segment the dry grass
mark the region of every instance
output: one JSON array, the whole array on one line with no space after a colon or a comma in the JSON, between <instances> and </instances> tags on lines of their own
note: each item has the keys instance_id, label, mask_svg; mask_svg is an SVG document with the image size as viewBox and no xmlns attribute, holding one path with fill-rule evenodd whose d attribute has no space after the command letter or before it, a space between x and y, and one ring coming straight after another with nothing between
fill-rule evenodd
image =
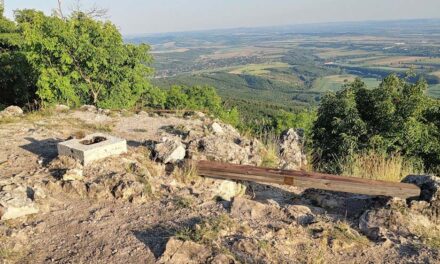
<instances>
[{"instance_id":1,"label":"dry grass","mask_svg":"<svg viewBox=\"0 0 440 264\"><path fill-rule=\"evenodd\" d=\"M329 59L339 57L350 56L369 55L374 55L374 53L366 51L360 50L355 50L337 49L331 49L320 52L317 55L320 57L324 59Z\"/></svg>"},{"instance_id":2,"label":"dry grass","mask_svg":"<svg viewBox=\"0 0 440 264\"><path fill-rule=\"evenodd\" d=\"M198 173L196 166L193 162L186 162L182 168L176 170L175 169L174 176L176 180L185 184L190 184L188 183L196 182L201 179Z\"/></svg>"},{"instance_id":3,"label":"dry grass","mask_svg":"<svg viewBox=\"0 0 440 264\"><path fill-rule=\"evenodd\" d=\"M9 248L11 247L6 246L7 243L9 238L8 238L4 236L0 236L0 263L20 263L20 260L24 257L25 253L25 249L20 250Z\"/></svg>"},{"instance_id":4,"label":"dry grass","mask_svg":"<svg viewBox=\"0 0 440 264\"><path fill-rule=\"evenodd\" d=\"M54 115L54 111L51 109L41 109L43 110L39 110L26 113L22 116L14 117L10 117L4 116L6 117L0 117L0 125L3 124L15 123L23 120L29 122L34 122L42 120L42 119L50 117Z\"/></svg>"},{"instance_id":5,"label":"dry grass","mask_svg":"<svg viewBox=\"0 0 440 264\"><path fill-rule=\"evenodd\" d=\"M269 74L271 69L287 68L290 66L286 63L278 62L274 63L258 64L249 64L239 68L237 68L229 72L229 73L234 74L247 74L260 76L259 75Z\"/></svg>"},{"instance_id":6,"label":"dry grass","mask_svg":"<svg viewBox=\"0 0 440 264\"><path fill-rule=\"evenodd\" d=\"M368 179L396 182L400 182L402 178L410 174L420 173L420 170L416 169L412 163L405 160L402 156L398 155L387 156L371 152L364 154L355 154L345 161L341 162L341 166L343 169L343 175L347 175L357 177Z\"/></svg>"},{"instance_id":7,"label":"dry grass","mask_svg":"<svg viewBox=\"0 0 440 264\"><path fill-rule=\"evenodd\" d=\"M334 226L334 227L329 230L327 234L330 239L332 240L333 246L337 246L335 244L339 243L343 245L354 246L367 246L371 244L367 237L360 235L356 230L352 229L349 223L345 221L338 221Z\"/></svg>"},{"instance_id":8,"label":"dry grass","mask_svg":"<svg viewBox=\"0 0 440 264\"><path fill-rule=\"evenodd\" d=\"M87 123L83 123L82 126L83 129L89 130L101 132L112 132L114 127L114 124L110 123L92 124Z\"/></svg>"},{"instance_id":9,"label":"dry grass","mask_svg":"<svg viewBox=\"0 0 440 264\"><path fill-rule=\"evenodd\" d=\"M433 225L429 227L420 226L416 228L415 233L421 238L422 242L432 248L439 249L440 249L440 227L436 225Z\"/></svg>"},{"instance_id":10,"label":"dry grass","mask_svg":"<svg viewBox=\"0 0 440 264\"><path fill-rule=\"evenodd\" d=\"M0 125L8 124L13 123L20 121L20 118L14 117L0 117Z\"/></svg>"},{"instance_id":11,"label":"dry grass","mask_svg":"<svg viewBox=\"0 0 440 264\"><path fill-rule=\"evenodd\" d=\"M260 137L260 141L264 144L265 148L261 151L260 155L261 155L263 160L262 162L262 166L264 167L275 168L278 166L279 160L279 137L278 137L273 133L267 133L261 136Z\"/></svg>"},{"instance_id":12,"label":"dry grass","mask_svg":"<svg viewBox=\"0 0 440 264\"><path fill-rule=\"evenodd\" d=\"M181 240L188 241L201 242L205 244L212 244L216 240L221 237L226 235L236 230L237 224L226 214L222 214L222 215L214 217L209 218L204 220L193 228L189 228L187 227L182 229L176 233L176 237Z\"/></svg>"},{"instance_id":13,"label":"dry grass","mask_svg":"<svg viewBox=\"0 0 440 264\"><path fill-rule=\"evenodd\" d=\"M410 56L390 56L392 57L388 57L370 60L365 63L368 63L370 65L377 65L384 66L389 65L402 64L414 62L418 60L424 59L424 57Z\"/></svg>"},{"instance_id":14,"label":"dry grass","mask_svg":"<svg viewBox=\"0 0 440 264\"><path fill-rule=\"evenodd\" d=\"M188 208L193 208L191 207L195 204L195 200L192 197L188 196L177 196L173 201L176 207L181 208L179 209Z\"/></svg>"}]
</instances>

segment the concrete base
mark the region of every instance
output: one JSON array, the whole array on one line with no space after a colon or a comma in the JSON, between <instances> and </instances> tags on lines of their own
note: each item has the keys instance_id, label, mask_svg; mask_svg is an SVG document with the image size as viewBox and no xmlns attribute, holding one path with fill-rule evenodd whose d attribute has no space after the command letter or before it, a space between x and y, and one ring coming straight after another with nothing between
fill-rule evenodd
<instances>
[{"instance_id":1,"label":"concrete base","mask_svg":"<svg viewBox=\"0 0 440 264\"><path fill-rule=\"evenodd\" d=\"M74 158L80 161L84 165L96 160L102 159L114 155L118 155L127 152L127 145L126 140L107 135L100 133L97 133L86 136L84 139L73 139L68 141L62 142L57 145L58 151L59 156L69 156Z\"/></svg>"}]
</instances>

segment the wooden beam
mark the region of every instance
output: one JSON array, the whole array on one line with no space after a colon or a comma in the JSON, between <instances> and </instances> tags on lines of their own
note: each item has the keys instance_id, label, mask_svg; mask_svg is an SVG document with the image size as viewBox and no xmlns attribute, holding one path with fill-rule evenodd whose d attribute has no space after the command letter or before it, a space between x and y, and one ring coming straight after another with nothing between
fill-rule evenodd
<instances>
[{"instance_id":1,"label":"wooden beam","mask_svg":"<svg viewBox=\"0 0 440 264\"><path fill-rule=\"evenodd\" d=\"M305 188L311 188L334 191L362 194L376 196L384 196L405 198L416 197L420 196L420 189L416 185L403 183L398 183L365 179L359 178L309 172L301 171L284 170L231 164L207 161L196 161L195 165L198 174L201 176L223 179L250 181L265 183L270 183L295 186Z\"/></svg>"}]
</instances>

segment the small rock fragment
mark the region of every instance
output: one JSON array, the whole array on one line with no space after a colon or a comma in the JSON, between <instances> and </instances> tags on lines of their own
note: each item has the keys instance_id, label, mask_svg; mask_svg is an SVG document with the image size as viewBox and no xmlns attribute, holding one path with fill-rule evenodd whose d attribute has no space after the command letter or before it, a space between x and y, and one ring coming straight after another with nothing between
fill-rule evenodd
<instances>
[{"instance_id":1,"label":"small rock fragment","mask_svg":"<svg viewBox=\"0 0 440 264\"><path fill-rule=\"evenodd\" d=\"M55 111L58 112L66 112L70 110L70 107L66 105L60 104L59 104L55 106Z\"/></svg>"},{"instance_id":2,"label":"small rock fragment","mask_svg":"<svg viewBox=\"0 0 440 264\"><path fill-rule=\"evenodd\" d=\"M246 186L242 184L227 180L218 180L221 182L218 187L213 186L215 188L214 192L214 196L221 198L223 200L227 201L231 201L232 199L233 198L244 194L246 190Z\"/></svg>"},{"instance_id":3,"label":"small rock fragment","mask_svg":"<svg viewBox=\"0 0 440 264\"><path fill-rule=\"evenodd\" d=\"M4 110L0 112L0 116L9 117L11 117L22 116L24 112L23 111L20 107L16 106L10 106L4 109Z\"/></svg>"},{"instance_id":4,"label":"small rock fragment","mask_svg":"<svg viewBox=\"0 0 440 264\"><path fill-rule=\"evenodd\" d=\"M211 125L211 129L213 133L217 135L220 135L224 134L223 128L216 122L215 122Z\"/></svg>"},{"instance_id":5,"label":"small rock fragment","mask_svg":"<svg viewBox=\"0 0 440 264\"><path fill-rule=\"evenodd\" d=\"M63 176L63 181L80 181L84 179L83 172L81 169L74 168L76 169L72 169L68 170L67 171Z\"/></svg>"},{"instance_id":6,"label":"small rock fragment","mask_svg":"<svg viewBox=\"0 0 440 264\"><path fill-rule=\"evenodd\" d=\"M186 154L186 150L184 146L179 140L175 139L164 139L163 141L155 146L154 150L158 158L164 163L176 163L184 159Z\"/></svg>"},{"instance_id":7,"label":"small rock fragment","mask_svg":"<svg viewBox=\"0 0 440 264\"><path fill-rule=\"evenodd\" d=\"M157 263L171 263L175 264L198 263L206 263L208 258L213 254L206 248L208 247L189 241L182 241L173 237L167 242L165 251L162 256Z\"/></svg>"},{"instance_id":8,"label":"small rock fragment","mask_svg":"<svg viewBox=\"0 0 440 264\"><path fill-rule=\"evenodd\" d=\"M2 190L0 193L0 220L6 220L13 219L32 214L38 213L39 211L34 202L32 198L33 198L34 193L32 189L28 187L12 185L7 186L3 186Z\"/></svg>"},{"instance_id":9,"label":"small rock fragment","mask_svg":"<svg viewBox=\"0 0 440 264\"><path fill-rule=\"evenodd\" d=\"M262 217L266 215L266 205L263 204L258 202L239 197L235 197L233 201L231 209L231 216L235 218L252 219L257 219Z\"/></svg>"},{"instance_id":10,"label":"small rock fragment","mask_svg":"<svg viewBox=\"0 0 440 264\"><path fill-rule=\"evenodd\" d=\"M298 224L303 225L308 225L314 222L315 218L315 215L314 215L309 207L301 205L291 205L287 207L287 209L288 213L296 220Z\"/></svg>"},{"instance_id":11,"label":"small rock fragment","mask_svg":"<svg viewBox=\"0 0 440 264\"><path fill-rule=\"evenodd\" d=\"M95 112L97 111L97 110L96 106L90 105L84 105L80 107L81 112L82 111Z\"/></svg>"}]
</instances>

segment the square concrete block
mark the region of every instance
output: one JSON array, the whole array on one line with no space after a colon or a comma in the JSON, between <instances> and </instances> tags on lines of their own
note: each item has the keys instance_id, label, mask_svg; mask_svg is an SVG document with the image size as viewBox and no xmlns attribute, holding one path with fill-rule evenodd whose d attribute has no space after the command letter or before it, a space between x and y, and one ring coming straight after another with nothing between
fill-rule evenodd
<instances>
[{"instance_id":1,"label":"square concrete block","mask_svg":"<svg viewBox=\"0 0 440 264\"><path fill-rule=\"evenodd\" d=\"M100 133L96 133L87 136L81 139L74 139L59 143L57 146L58 150L58 154L61 156L69 156L74 158L78 160L85 165L93 161L105 158L110 156L122 154L127 152L127 145L126 140L107 135Z\"/></svg>"}]
</instances>

